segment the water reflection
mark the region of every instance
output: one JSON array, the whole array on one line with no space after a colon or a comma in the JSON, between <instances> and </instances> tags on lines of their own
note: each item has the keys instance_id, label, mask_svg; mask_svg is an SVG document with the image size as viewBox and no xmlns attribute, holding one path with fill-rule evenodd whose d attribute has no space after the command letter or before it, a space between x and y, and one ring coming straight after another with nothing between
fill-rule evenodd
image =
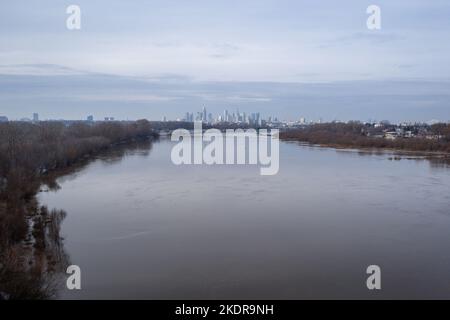
<instances>
[{"instance_id":1,"label":"water reflection","mask_svg":"<svg viewBox=\"0 0 450 320\"><path fill-rule=\"evenodd\" d=\"M136 141L129 143L122 144L118 145L112 149L98 155L95 159L99 159L106 164L113 164L121 161L124 157L133 156L138 156L145 157L149 155L152 147L153 142L149 140L143 141Z\"/></svg>"},{"instance_id":2,"label":"water reflection","mask_svg":"<svg viewBox=\"0 0 450 320\"><path fill-rule=\"evenodd\" d=\"M450 158L428 158L430 159L426 159L430 162L430 166L434 169L446 169L444 170L450 169Z\"/></svg>"},{"instance_id":3,"label":"water reflection","mask_svg":"<svg viewBox=\"0 0 450 320\"><path fill-rule=\"evenodd\" d=\"M21 215L14 203L7 203L7 210L0 221L0 229L10 226L11 222L17 225L23 223L29 226L22 241L18 242L1 241L0 246L0 299L45 299L54 297L59 287L61 274L69 263L69 258L64 249L62 239L59 232L61 224L67 214L62 210L49 210L44 206L38 207L35 199L30 199L27 204L28 208L26 217Z\"/></svg>"}]
</instances>

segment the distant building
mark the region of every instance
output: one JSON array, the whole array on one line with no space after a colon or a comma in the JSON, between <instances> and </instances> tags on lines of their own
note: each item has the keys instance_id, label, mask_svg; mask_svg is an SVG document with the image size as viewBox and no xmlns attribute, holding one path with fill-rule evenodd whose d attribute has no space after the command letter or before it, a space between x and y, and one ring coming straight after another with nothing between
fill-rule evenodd
<instances>
[{"instance_id":1,"label":"distant building","mask_svg":"<svg viewBox=\"0 0 450 320\"><path fill-rule=\"evenodd\" d=\"M39 121L39 117L38 113L33 113L33 120L34 122L38 122Z\"/></svg>"},{"instance_id":2,"label":"distant building","mask_svg":"<svg viewBox=\"0 0 450 320\"><path fill-rule=\"evenodd\" d=\"M92 115L88 115L90 116L87 116L87 121L91 122L94 121L94 117Z\"/></svg>"},{"instance_id":3,"label":"distant building","mask_svg":"<svg viewBox=\"0 0 450 320\"><path fill-rule=\"evenodd\" d=\"M0 116L0 122L8 122L9 121L7 117L5 116Z\"/></svg>"},{"instance_id":4,"label":"distant building","mask_svg":"<svg viewBox=\"0 0 450 320\"><path fill-rule=\"evenodd\" d=\"M200 119L204 122L207 122L207 114L206 109L207 108L203 107L202 114L202 119Z\"/></svg>"},{"instance_id":5,"label":"distant building","mask_svg":"<svg viewBox=\"0 0 450 320\"><path fill-rule=\"evenodd\" d=\"M193 113L191 113L187 112L184 118L184 121L189 122L194 122L194 117Z\"/></svg>"}]
</instances>

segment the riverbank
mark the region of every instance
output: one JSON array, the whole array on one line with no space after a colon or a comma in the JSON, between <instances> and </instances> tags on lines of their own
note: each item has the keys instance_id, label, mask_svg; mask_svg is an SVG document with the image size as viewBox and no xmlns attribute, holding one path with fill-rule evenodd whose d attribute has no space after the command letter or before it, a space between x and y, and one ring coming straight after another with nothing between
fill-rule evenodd
<instances>
[{"instance_id":1,"label":"riverbank","mask_svg":"<svg viewBox=\"0 0 450 320\"><path fill-rule=\"evenodd\" d=\"M384 154L388 153L394 156L405 156L427 158L448 158L450 162L450 152L432 151L417 151L400 149L390 148L361 147L342 145L338 144L326 143L317 144L293 139L279 139L286 142L297 143L302 146L322 148L329 148L338 150L343 151L347 150L361 153L376 154Z\"/></svg>"},{"instance_id":2,"label":"riverbank","mask_svg":"<svg viewBox=\"0 0 450 320\"><path fill-rule=\"evenodd\" d=\"M65 216L65 212L60 210L50 210L44 206L40 206L36 199L36 195L42 184L47 184L50 188L57 187L56 178L82 163L102 151L138 141L150 140L158 136L146 120L131 122L115 122L90 124L78 123L67 126L57 122L23 123L6 123L0 125L0 293L0 299L45 299L53 296L55 291L52 281L68 262L59 233L60 225Z\"/></svg>"},{"instance_id":3,"label":"riverbank","mask_svg":"<svg viewBox=\"0 0 450 320\"><path fill-rule=\"evenodd\" d=\"M450 125L443 124L436 128L432 126L429 135L417 135L413 137L403 137L391 138L379 137L383 135L383 130L358 123L327 123L325 124L317 124L302 128L285 131L280 134L280 139L286 141L296 141L313 145L317 145L336 148L347 148L365 150L386 150L398 152L410 152L433 156L450 155Z\"/></svg>"}]
</instances>

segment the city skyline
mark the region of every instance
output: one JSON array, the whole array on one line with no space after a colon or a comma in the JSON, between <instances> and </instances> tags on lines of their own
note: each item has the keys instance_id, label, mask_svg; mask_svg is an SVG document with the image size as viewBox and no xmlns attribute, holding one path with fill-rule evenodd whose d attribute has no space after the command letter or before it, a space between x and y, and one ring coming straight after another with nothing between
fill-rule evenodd
<instances>
[{"instance_id":1,"label":"city skyline","mask_svg":"<svg viewBox=\"0 0 450 320\"><path fill-rule=\"evenodd\" d=\"M122 119L109 115L96 118L91 114L84 117L75 119L61 118L51 118L41 119L38 112L34 112L31 118L25 116L15 119L10 118L6 115L0 114L0 122L17 121L29 122L50 121L85 121L89 122L102 121L132 121L141 119L145 119L150 121L173 122L195 122L197 121L209 124L229 123L238 124L247 124L253 126L260 126L266 124L272 124L276 126L281 125L303 125L335 122L346 123L354 121L362 123L373 124L388 124L390 123L398 125L429 124L428 125L436 123L450 123L450 120L439 120L435 119L415 121L391 121L388 119L351 119L347 120L335 119L325 119L321 117L317 119L310 119L304 116L300 116L293 119L283 119L273 114L268 116L261 115L261 112L252 112L248 114L245 112L240 112L238 108L235 112L231 112L227 109L223 110L223 113L215 116L211 113L208 113L205 105L201 110L195 113L189 111L184 114L184 117L179 117L172 119L164 115L159 119L140 118L138 119Z\"/></svg>"}]
</instances>

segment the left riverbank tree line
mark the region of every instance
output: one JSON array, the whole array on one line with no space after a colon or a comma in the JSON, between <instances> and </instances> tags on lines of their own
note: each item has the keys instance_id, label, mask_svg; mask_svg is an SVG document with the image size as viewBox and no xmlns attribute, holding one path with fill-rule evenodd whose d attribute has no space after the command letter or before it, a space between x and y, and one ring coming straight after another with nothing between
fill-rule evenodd
<instances>
[{"instance_id":1,"label":"left riverbank tree line","mask_svg":"<svg viewBox=\"0 0 450 320\"><path fill-rule=\"evenodd\" d=\"M51 210L39 205L35 197L45 177L55 171L69 167L78 161L104 149L127 142L152 138L158 136L147 120L120 122L97 122L93 123L77 122L68 124L61 122L40 122L36 123L16 122L0 123L0 299L38 299L50 297L53 293L51 289L50 276L64 258L59 233L59 226L66 213L60 210Z\"/></svg>"}]
</instances>

